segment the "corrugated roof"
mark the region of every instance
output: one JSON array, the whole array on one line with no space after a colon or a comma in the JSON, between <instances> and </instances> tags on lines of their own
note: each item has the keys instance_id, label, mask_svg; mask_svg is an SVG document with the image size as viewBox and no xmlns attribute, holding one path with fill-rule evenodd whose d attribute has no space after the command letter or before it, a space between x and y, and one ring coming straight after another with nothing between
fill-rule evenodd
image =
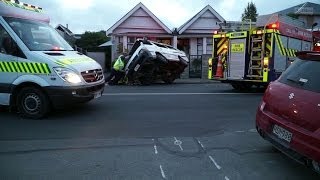
<instances>
[{"instance_id":1,"label":"corrugated roof","mask_svg":"<svg viewBox=\"0 0 320 180\"><path fill-rule=\"evenodd\" d=\"M301 4L282 10L276 13L282 14L286 14L293 13L299 15L320 15L320 4L313 3L309 2L306 2Z\"/></svg>"}]
</instances>

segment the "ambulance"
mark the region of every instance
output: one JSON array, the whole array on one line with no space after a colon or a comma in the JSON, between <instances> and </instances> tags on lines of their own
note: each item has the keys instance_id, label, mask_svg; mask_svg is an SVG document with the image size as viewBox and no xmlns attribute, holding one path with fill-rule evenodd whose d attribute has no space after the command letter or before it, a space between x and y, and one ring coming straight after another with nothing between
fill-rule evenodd
<instances>
[{"instance_id":1,"label":"ambulance","mask_svg":"<svg viewBox=\"0 0 320 180\"><path fill-rule=\"evenodd\" d=\"M84 103L101 96L104 90L105 84L104 76L101 66L94 60L74 50L59 34L56 30L49 25L50 20L48 16L44 14L42 8L20 2L16 0L0 0L0 105L4 106L8 106L12 109L17 110L23 117L37 119L45 117L53 108L59 108L78 103Z\"/></svg>"}]
</instances>

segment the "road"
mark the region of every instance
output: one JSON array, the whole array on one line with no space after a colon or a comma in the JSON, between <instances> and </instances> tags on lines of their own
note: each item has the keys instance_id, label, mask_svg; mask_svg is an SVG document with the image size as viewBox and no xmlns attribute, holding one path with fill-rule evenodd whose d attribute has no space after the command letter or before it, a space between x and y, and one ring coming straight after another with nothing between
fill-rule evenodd
<instances>
[{"instance_id":1,"label":"road","mask_svg":"<svg viewBox=\"0 0 320 180\"><path fill-rule=\"evenodd\" d=\"M319 179L319 175L288 158L276 150L267 142L260 138L255 129L255 113L262 96L262 92L240 93L234 92L230 86L218 83L196 84L182 84L164 85L158 84L150 86L107 86L102 97L87 104L53 112L46 120L28 120L2 109L0 115L0 179L7 179L151 179L215 179L219 180L278 179Z\"/></svg>"}]
</instances>

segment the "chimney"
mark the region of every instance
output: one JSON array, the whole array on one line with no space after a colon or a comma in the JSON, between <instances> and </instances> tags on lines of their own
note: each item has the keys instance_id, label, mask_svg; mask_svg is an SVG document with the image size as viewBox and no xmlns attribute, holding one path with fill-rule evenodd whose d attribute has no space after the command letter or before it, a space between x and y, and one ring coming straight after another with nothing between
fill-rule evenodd
<instances>
[{"instance_id":1,"label":"chimney","mask_svg":"<svg viewBox=\"0 0 320 180\"><path fill-rule=\"evenodd\" d=\"M66 24L66 28L69 29L68 26L68 24Z\"/></svg>"}]
</instances>

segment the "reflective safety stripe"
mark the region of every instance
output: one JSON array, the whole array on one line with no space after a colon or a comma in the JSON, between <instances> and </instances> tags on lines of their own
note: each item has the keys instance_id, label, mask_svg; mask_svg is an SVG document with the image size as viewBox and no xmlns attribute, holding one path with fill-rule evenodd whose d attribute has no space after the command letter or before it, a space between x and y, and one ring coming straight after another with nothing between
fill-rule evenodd
<instances>
[{"instance_id":1,"label":"reflective safety stripe","mask_svg":"<svg viewBox=\"0 0 320 180\"><path fill-rule=\"evenodd\" d=\"M286 52L286 54L290 57L296 57L295 52L297 52L297 50L293 49L285 48Z\"/></svg>"},{"instance_id":2,"label":"reflective safety stripe","mask_svg":"<svg viewBox=\"0 0 320 180\"><path fill-rule=\"evenodd\" d=\"M229 37L230 35L230 33L226 33L222 34L215 34L214 33L213 38L220 38Z\"/></svg>"},{"instance_id":3,"label":"reflective safety stripe","mask_svg":"<svg viewBox=\"0 0 320 180\"><path fill-rule=\"evenodd\" d=\"M268 82L268 75L269 69L268 68L264 68L263 71L263 82Z\"/></svg>"},{"instance_id":4,"label":"reflective safety stripe","mask_svg":"<svg viewBox=\"0 0 320 180\"><path fill-rule=\"evenodd\" d=\"M258 32L261 33L266 33L264 32L269 33L276 33L280 34L280 31L276 29L268 29L264 30L260 29L262 30L256 30L252 31L252 34L258 34Z\"/></svg>"},{"instance_id":5,"label":"reflective safety stripe","mask_svg":"<svg viewBox=\"0 0 320 180\"><path fill-rule=\"evenodd\" d=\"M51 72L50 68L49 68L48 64L43 63L25 62L5 62L1 61L0 64L0 72L10 72L21 73L40 74L50 74Z\"/></svg>"},{"instance_id":6,"label":"reflective safety stripe","mask_svg":"<svg viewBox=\"0 0 320 180\"><path fill-rule=\"evenodd\" d=\"M87 62L96 62L90 58L86 57L82 57L80 58L70 58L60 59L55 62L57 64L61 66L67 66L69 65L82 63Z\"/></svg>"},{"instance_id":7,"label":"reflective safety stripe","mask_svg":"<svg viewBox=\"0 0 320 180\"><path fill-rule=\"evenodd\" d=\"M209 62L211 61L211 64L209 63L208 72L208 79L212 79L212 61L213 61L211 57L209 60Z\"/></svg>"},{"instance_id":8,"label":"reflective safety stripe","mask_svg":"<svg viewBox=\"0 0 320 180\"><path fill-rule=\"evenodd\" d=\"M263 82L268 82L269 68L268 70L269 64L269 57L264 57L264 59L263 63L264 61L263 66L264 66L263 71Z\"/></svg>"},{"instance_id":9,"label":"reflective safety stripe","mask_svg":"<svg viewBox=\"0 0 320 180\"><path fill-rule=\"evenodd\" d=\"M266 50L265 53L265 57L272 57L273 53L273 47L272 49L273 39L273 33L265 35L267 36L265 40L266 40L265 45Z\"/></svg>"},{"instance_id":10,"label":"reflective safety stripe","mask_svg":"<svg viewBox=\"0 0 320 180\"><path fill-rule=\"evenodd\" d=\"M275 36L274 36L276 40L279 50L282 56L295 57L296 57L295 52L299 51L295 49L286 48L284 47L279 34L275 34Z\"/></svg>"},{"instance_id":11,"label":"reflective safety stripe","mask_svg":"<svg viewBox=\"0 0 320 180\"><path fill-rule=\"evenodd\" d=\"M225 54L227 52L227 48L224 47L229 45L228 44L227 40L229 39L225 38L221 38L217 45L217 50L218 48L217 52L217 56L219 56L221 54Z\"/></svg>"},{"instance_id":12,"label":"reflective safety stripe","mask_svg":"<svg viewBox=\"0 0 320 180\"><path fill-rule=\"evenodd\" d=\"M217 61L219 56L223 56L221 58L222 64L224 67L224 71L227 67L226 59L226 55L228 50L228 38L226 37L222 37L224 38L219 38L214 42L217 43L217 44L218 45L213 47L213 52L217 52L212 54L214 55L214 56L211 63L215 65L211 66L211 71L208 72L208 77L211 77L215 75L214 72L217 70L212 68L215 67L218 62Z\"/></svg>"},{"instance_id":13,"label":"reflective safety stripe","mask_svg":"<svg viewBox=\"0 0 320 180\"><path fill-rule=\"evenodd\" d=\"M281 40L280 36L277 34L275 34L275 38L280 52L282 56L287 56L286 51Z\"/></svg>"}]
</instances>

